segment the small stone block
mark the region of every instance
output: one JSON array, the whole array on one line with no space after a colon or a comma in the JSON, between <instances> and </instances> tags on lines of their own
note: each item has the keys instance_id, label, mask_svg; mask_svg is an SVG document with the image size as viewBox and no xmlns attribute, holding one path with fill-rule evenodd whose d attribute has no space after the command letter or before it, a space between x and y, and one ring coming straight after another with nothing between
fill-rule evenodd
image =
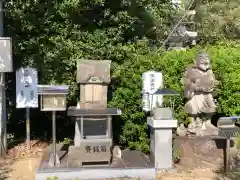
<instances>
[{"instance_id":1,"label":"small stone block","mask_svg":"<svg viewBox=\"0 0 240 180\"><path fill-rule=\"evenodd\" d=\"M173 114L171 109L169 108L156 108L154 109L153 110L153 118L156 119L171 119L173 118Z\"/></svg>"},{"instance_id":2,"label":"small stone block","mask_svg":"<svg viewBox=\"0 0 240 180\"><path fill-rule=\"evenodd\" d=\"M52 153L50 157L49 164L50 167L54 167L54 154ZM55 166L56 166L60 165L60 161L58 156L56 153L55 158L56 158L55 161Z\"/></svg>"}]
</instances>

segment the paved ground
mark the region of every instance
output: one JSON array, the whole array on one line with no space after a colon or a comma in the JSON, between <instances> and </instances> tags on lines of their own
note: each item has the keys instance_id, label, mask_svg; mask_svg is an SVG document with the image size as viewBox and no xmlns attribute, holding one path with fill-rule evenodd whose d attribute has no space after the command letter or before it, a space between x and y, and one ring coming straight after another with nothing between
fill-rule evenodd
<instances>
[{"instance_id":1,"label":"paved ground","mask_svg":"<svg viewBox=\"0 0 240 180\"><path fill-rule=\"evenodd\" d=\"M1 159L0 165L1 165L0 179L3 180L34 180L35 176L35 171L37 168L40 162L41 158L40 154L39 157L30 158L26 158L18 160L6 159ZM205 169L194 169L190 171L191 170L182 169L179 167L176 168L178 169L172 172L162 172L158 174L158 179L161 180L190 180L194 179L203 180L212 180L216 179L217 175L218 174L214 173L211 169L203 168Z\"/></svg>"},{"instance_id":2,"label":"paved ground","mask_svg":"<svg viewBox=\"0 0 240 180\"><path fill-rule=\"evenodd\" d=\"M35 172L39 165L41 158L41 156L37 157L31 158L26 158L17 160L9 159L1 159L0 162L1 167L0 170L0 179L3 180L34 180L35 178Z\"/></svg>"},{"instance_id":3,"label":"paved ground","mask_svg":"<svg viewBox=\"0 0 240 180\"><path fill-rule=\"evenodd\" d=\"M200 180L240 180L240 170L236 170L235 173L231 173L229 177L222 177L219 173L215 173L220 167L219 163L222 158L220 150L218 154L217 151L210 151L208 152L215 154L210 156L206 157L206 155L197 152L189 151L192 149L187 148L187 144L184 144L185 151L185 156L181 158L180 164L176 167L174 171L170 172L159 172L157 176L157 180L191 180L195 179ZM35 171L39 166L43 153L45 146L44 144L40 144L40 146L38 142L38 145L35 145L30 151L26 151L24 144L20 145L15 148L10 150L7 158L3 159L4 158L0 159L0 180L35 180Z\"/></svg>"},{"instance_id":4,"label":"paved ground","mask_svg":"<svg viewBox=\"0 0 240 180\"><path fill-rule=\"evenodd\" d=\"M0 180L34 180L35 178L35 171L40 163L41 157L39 156L40 157L28 158L19 160L1 159L0 162ZM223 178L216 173L215 174L215 170L207 168L203 168L199 169L197 168L190 170L185 169L181 169L181 167L177 167L175 171L171 172L163 172L159 173L157 179L160 180L191 180L195 179L200 180L239 180L240 174L238 174L238 177L234 177L228 178L227 177Z\"/></svg>"},{"instance_id":5,"label":"paved ground","mask_svg":"<svg viewBox=\"0 0 240 180\"><path fill-rule=\"evenodd\" d=\"M158 179L165 180L191 180L195 179L202 180L212 180L216 179L217 175L211 170L209 169L195 169L190 171L188 170L178 170L177 172L171 173L165 173L161 174L161 172L158 176Z\"/></svg>"},{"instance_id":6,"label":"paved ground","mask_svg":"<svg viewBox=\"0 0 240 180\"><path fill-rule=\"evenodd\" d=\"M37 168L38 168L43 155L43 151L47 144L40 141L37 141L33 140L32 142L31 140L31 145L32 149L28 150L26 144L24 143L18 145L8 150L8 153L6 157L0 159L0 180L34 180L35 178L35 172Z\"/></svg>"}]
</instances>

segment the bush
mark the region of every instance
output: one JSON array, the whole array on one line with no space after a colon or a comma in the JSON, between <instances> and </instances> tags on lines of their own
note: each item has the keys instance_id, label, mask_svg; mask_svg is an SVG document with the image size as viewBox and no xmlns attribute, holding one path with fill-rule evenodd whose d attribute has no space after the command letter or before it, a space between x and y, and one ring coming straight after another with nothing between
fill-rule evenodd
<instances>
[{"instance_id":1,"label":"bush","mask_svg":"<svg viewBox=\"0 0 240 180\"><path fill-rule=\"evenodd\" d=\"M182 92L181 78L185 67L194 59L197 48L181 52L162 52L158 50L150 49L146 41L152 40L152 45L161 40L167 35L167 31L171 30L173 13L169 1L141 1L134 3L130 1L93 1L63 1L56 3L50 1L30 0L26 1L6 2L4 7L9 11L4 20L5 30L5 35L13 38L13 53L15 69L24 66L36 67L39 72L39 84L66 84L70 85L68 100L68 105L76 105L79 91L76 84L76 64L79 59L112 59L112 72L114 79L112 86L113 98L109 105L120 107L123 111L121 118L122 125L121 134L121 142L132 148L149 151L149 140L147 133L146 115L141 109L141 74L145 71L151 69L164 72L165 86ZM218 111L231 115L240 113L238 89L239 79L239 44L233 43L223 43L213 46L207 46L206 48L213 59L213 67L220 84L217 90L219 106ZM8 122L8 132L15 132L15 137L25 135L25 112L16 110L15 105L15 73L7 74L7 86ZM51 132L51 117L39 111L31 114L31 118L36 120L31 122L31 131L42 135L43 130ZM199 30L203 32L208 29L208 33L201 33L202 43L211 42L215 36L214 40L221 36L215 35L215 31L209 36L209 30L220 28L213 26L211 16L206 16L207 27L205 21ZM175 109L177 119L187 125L187 116L182 109L184 104L182 96L177 98ZM64 115L58 116L58 128L65 132L69 129L69 136L72 132L69 118ZM224 12L231 11L230 16L238 11L234 4L234 8L225 8ZM211 14L216 14L214 10L217 4L210 3ZM227 19L237 19L239 18L225 15L230 13L220 14ZM201 23L206 18L201 14ZM58 132L58 138L64 134ZM235 34L230 27L231 34ZM170 100L166 99L167 105ZM117 127L114 131L121 129ZM235 20L232 24L237 24Z\"/></svg>"},{"instance_id":2,"label":"bush","mask_svg":"<svg viewBox=\"0 0 240 180\"><path fill-rule=\"evenodd\" d=\"M46 178L48 180L58 180L58 177L56 176L51 176Z\"/></svg>"},{"instance_id":3,"label":"bush","mask_svg":"<svg viewBox=\"0 0 240 180\"><path fill-rule=\"evenodd\" d=\"M141 92L142 84L141 77L142 73L148 70L154 70L163 72L164 78L164 84L166 88L171 88L177 90L182 94L183 91L183 86L181 83L182 76L186 67L189 63L193 63L197 52L202 47L197 47L194 49L190 49L186 51L180 51L162 52L158 50L153 50L145 54L134 54L121 65L116 67L113 72L113 77L115 80L113 83L113 98L109 105L121 108L123 112L121 119L123 123L122 133L120 141L125 144L130 148L138 149L147 152L149 151L149 139L147 131L146 114L141 109ZM218 112L228 115L237 115L240 111L240 96L239 92L240 88L240 78L238 77L240 73L240 45L236 43L220 43L214 46L207 46L202 48L208 52L212 60L213 70L218 81L220 81L219 85L216 89L218 105ZM175 117L181 122L187 124L188 119L187 115L183 110L184 100L182 95L176 98L175 109ZM169 105L169 100L166 98L166 105Z\"/></svg>"}]
</instances>

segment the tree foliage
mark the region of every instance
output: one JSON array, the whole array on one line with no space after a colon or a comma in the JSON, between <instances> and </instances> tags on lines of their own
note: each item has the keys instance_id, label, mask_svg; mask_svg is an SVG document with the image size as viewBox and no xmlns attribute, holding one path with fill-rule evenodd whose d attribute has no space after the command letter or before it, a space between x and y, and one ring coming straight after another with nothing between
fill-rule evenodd
<instances>
[{"instance_id":1,"label":"tree foliage","mask_svg":"<svg viewBox=\"0 0 240 180\"><path fill-rule=\"evenodd\" d=\"M167 29L169 12L168 9L169 4L166 0L161 2L150 0L143 0L139 1L131 0L118 0L114 1L108 0L92 0L88 1L78 0L63 0L59 1L39 0L27 0L23 1L10 1L6 2L5 7L8 11L5 15L5 35L12 37L13 43L14 61L15 69L24 66L37 67L39 79L39 84L66 84L70 85L70 90L68 99L69 105L76 105L79 93L75 78L76 74L76 64L81 59L108 59L112 60L112 72L117 67L125 62L133 54L143 54L149 52L149 47L141 48L139 44L134 42L146 38L157 39L158 34L162 34ZM10 83L8 92L9 100L10 122L14 123L17 122L16 128L17 130L21 123L24 131L24 112L15 109L15 76L9 75ZM44 127L49 127L43 124L49 124L44 119L31 124L38 124L35 129L39 129L39 124L41 121ZM33 118L46 119L46 116L39 116L39 113L32 113ZM154 8L156 3L159 8L166 7L157 12ZM155 33L154 28L157 25L159 28L166 27ZM153 19L156 15L160 21ZM64 121L63 126L70 121ZM34 131L34 126L31 130Z\"/></svg>"},{"instance_id":2,"label":"tree foliage","mask_svg":"<svg viewBox=\"0 0 240 180\"><path fill-rule=\"evenodd\" d=\"M240 2L239 0L202 0L197 2L197 6L196 7L197 13L196 20L198 23L198 30L200 34L201 37L200 37L203 43L207 42L211 42L210 43L225 39L239 39L240 37Z\"/></svg>"},{"instance_id":3,"label":"tree foliage","mask_svg":"<svg viewBox=\"0 0 240 180\"><path fill-rule=\"evenodd\" d=\"M6 17L6 34L13 38L15 62L16 67L27 66L37 67L39 71L40 83L63 83L72 84L74 81L75 66L77 59L85 58L94 59L112 59L114 63L121 64L128 53L132 51L131 47L134 44L130 42L145 37L156 37L157 33L152 30L156 23L163 29L167 29L166 22L171 13L166 10L161 10L161 13L154 9L155 2L144 0L140 1L128 0L119 0L115 1L107 0L93 0L89 1L75 0L50 1L30 0L5 3L8 10ZM167 7L167 3L157 3L158 8ZM153 19L157 15L161 22Z\"/></svg>"},{"instance_id":4,"label":"tree foliage","mask_svg":"<svg viewBox=\"0 0 240 180\"><path fill-rule=\"evenodd\" d=\"M13 38L14 62L16 68L23 66L35 67L39 72L39 84L70 84L70 90L68 99L69 105L76 105L78 98L78 89L75 78L77 62L82 59L112 59L112 74L113 80L109 89L113 94L112 100L109 102L109 106L120 107L123 111L119 125L115 130L120 130L120 141L129 147L149 151L149 145L148 130L146 122L146 115L141 109L141 75L145 70L152 70L163 71L165 86L182 92L182 86L181 82L182 74L186 66L193 61L196 52L199 47L183 52L161 52L156 46L167 34L173 26L174 13L169 1L145 0L91 0L87 1L81 0L63 0L59 1L41 0L29 0L6 2L5 30L5 34ZM229 115L239 114L239 81L237 77L239 72L239 45L234 42L205 47L213 60L213 66L220 84L217 90L218 94L219 111ZM208 41L213 37L221 38L229 37L224 29L218 32L216 26L211 26L215 11L214 12L215 1L209 1L211 9L211 16L200 19L201 25L201 38ZM10 75L9 90L10 124L17 124L17 130L21 129L19 124L24 118L23 112L19 113L15 108L15 81L15 77ZM184 102L182 96L177 98L175 107L176 117L179 121L185 122L187 117L183 110ZM40 112L36 112L32 116L34 126L31 131L39 130L41 134L44 128L40 128L39 123L47 123L45 116L39 116ZM234 24L238 21L235 15L236 7L231 9L224 9L224 13L218 16L233 19ZM63 126L63 130L69 129L73 131L73 123L67 124L68 117L63 113L58 127ZM232 29L235 25L229 25ZM58 136L62 134L58 132ZM212 34L217 32L217 35Z\"/></svg>"}]
</instances>

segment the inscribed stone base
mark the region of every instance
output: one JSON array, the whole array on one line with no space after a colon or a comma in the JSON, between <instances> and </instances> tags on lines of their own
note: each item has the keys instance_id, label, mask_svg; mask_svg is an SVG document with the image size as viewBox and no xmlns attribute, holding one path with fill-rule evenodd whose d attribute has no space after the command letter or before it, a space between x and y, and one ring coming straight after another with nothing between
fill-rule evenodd
<instances>
[{"instance_id":1,"label":"inscribed stone base","mask_svg":"<svg viewBox=\"0 0 240 180\"><path fill-rule=\"evenodd\" d=\"M82 165L82 163L90 163L92 164L102 162L107 162L109 165L111 158L111 139L85 139L80 141L80 146L71 146L69 147L68 158L69 163L77 163Z\"/></svg>"},{"instance_id":2,"label":"inscribed stone base","mask_svg":"<svg viewBox=\"0 0 240 180\"><path fill-rule=\"evenodd\" d=\"M202 127L200 131L201 131L200 135L201 133L201 136L218 136L219 134L219 129L212 124L211 125L211 121L210 120L204 121L203 124L203 129Z\"/></svg>"}]
</instances>

